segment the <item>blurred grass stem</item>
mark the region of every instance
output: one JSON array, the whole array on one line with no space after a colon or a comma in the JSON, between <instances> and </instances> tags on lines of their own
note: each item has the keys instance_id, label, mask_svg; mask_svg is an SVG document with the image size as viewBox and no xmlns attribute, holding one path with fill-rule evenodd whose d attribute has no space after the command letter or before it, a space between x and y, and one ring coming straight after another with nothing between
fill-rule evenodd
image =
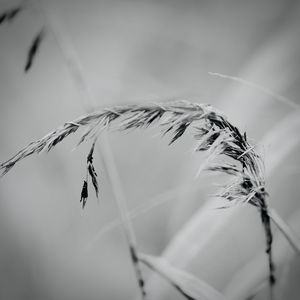
<instances>
[{"instance_id":1,"label":"blurred grass stem","mask_svg":"<svg viewBox=\"0 0 300 300\"><path fill-rule=\"evenodd\" d=\"M79 57L70 39L68 39L68 35L62 30L62 26L58 26L61 22L56 18L54 14L50 13L44 5L42 0L35 0L30 3L42 15L47 28L53 35L62 54L68 70L80 94L81 103L86 113L87 112L93 111L96 105L96 101L90 88L89 84L84 75L84 70ZM136 251L137 244L135 234L129 216L126 202L114 158L111 150L109 141L104 134L101 139L101 148L97 148L97 154L101 157L102 156L107 169L113 192L115 201L119 212L124 231L125 236L129 247L130 253L141 294L142 299L145 299L145 292L143 286L143 280L141 271L138 260L134 260L137 256Z\"/></svg>"}]
</instances>

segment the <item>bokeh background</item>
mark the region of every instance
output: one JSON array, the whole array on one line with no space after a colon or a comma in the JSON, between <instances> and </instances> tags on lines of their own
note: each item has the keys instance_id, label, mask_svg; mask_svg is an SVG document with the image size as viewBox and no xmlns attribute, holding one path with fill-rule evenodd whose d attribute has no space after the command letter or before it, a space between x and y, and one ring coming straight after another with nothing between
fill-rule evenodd
<instances>
[{"instance_id":1,"label":"bokeh background","mask_svg":"<svg viewBox=\"0 0 300 300\"><path fill-rule=\"evenodd\" d=\"M34 37L47 20L33 4L33 9L24 11L10 24L3 24L0 28L0 162L4 161L29 142L42 136L59 125L84 113L87 106L103 107L120 104L154 102L179 99L211 104L221 110L255 142L265 157L270 207L274 208L300 237L299 173L300 113L296 107L279 101L256 89L233 81L211 76L207 72L217 72L238 76L265 87L288 98L294 103L299 104L300 80L300 3L296 0L255 0L249 1L227 0L160 0L63 1L42 1L51 20L55 20L56 29L65 36L80 60L84 76L97 103L90 103L81 94L71 75L56 37L48 30L32 69L25 75L23 71L28 49ZM86 207L83 211L79 202L89 143L72 151L80 137L69 138L49 153L31 157L23 161L0 181L0 299L12 300L17 299L88 299L133 299L139 294L121 226L106 226L117 223L118 212L113 200L114 196L103 156L97 154L95 161L100 183L100 198L98 202L92 190ZM248 206L230 210L216 210L221 203L211 198L225 178L202 175L195 180L195 174L205 156L192 153L193 139L188 135L169 147L167 138L161 138L157 129L126 133L112 132L107 136L119 174L124 194L130 210L136 212L133 222L140 250L153 255L164 255L174 265L194 274L233 299L244 299L255 291L266 278L268 270L264 251L265 243L262 227L256 210ZM299 299L299 293L300 262L287 243L275 229L275 260L277 271L276 299ZM184 299L161 279L144 268L149 296L155 299ZM256 294L256 299L266 299L269 290L265 286ZM19 3L15 1L0 1L0 11Z\"/></svg>"}]
</instances>

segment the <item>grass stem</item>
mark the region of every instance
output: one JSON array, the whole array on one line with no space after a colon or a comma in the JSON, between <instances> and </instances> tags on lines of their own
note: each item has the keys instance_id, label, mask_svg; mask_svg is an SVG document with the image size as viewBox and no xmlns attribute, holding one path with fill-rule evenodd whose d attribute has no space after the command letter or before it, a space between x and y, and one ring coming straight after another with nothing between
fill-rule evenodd
<instances>
[{"instance_id":1,"label":"grass stem","mask_svg":"<svg viewBox=\"0 0 300 300\"><path fill-rule=\"evenodd\" d=\"M65 32L57 25L60 23L54 15L48 12L44 5L42 0L35 0L36 8L43 17L47 27L50 31L55 39L60 49L69 72L81 97L83 107L86 112L92 111L95 107L96 102L88 82L85 77L82 65L78 55L72 43ZM142 277L142 273L137 259L136 240L135 234L129 217L127 211L127 204L122 190L119 176L107 137L103 133L100 151L97 151L98 155L103 157L103 161L105 162L114 195L114 199L116 203L124 230L135 272L141 293L142 299L145 299L144 281Z\"/></svg>"}]
</instances>

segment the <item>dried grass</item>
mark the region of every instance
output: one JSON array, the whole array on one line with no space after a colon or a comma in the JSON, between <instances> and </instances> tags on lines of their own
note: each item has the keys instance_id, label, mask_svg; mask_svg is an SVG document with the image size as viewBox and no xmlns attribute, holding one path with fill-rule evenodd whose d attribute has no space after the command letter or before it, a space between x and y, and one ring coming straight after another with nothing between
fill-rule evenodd
<instances>
[{"instance_id":1,"label":"dried grass","mask_svg":"<svg viewBox=\"0 0 300 300\"><path fill-rule=\"evenodd\" d=\"M128 130L140 128L146 128L155 123L161 129L163 135L171 134L170 145L181 137L190 126L194 128L194 136L197 142L195 151L210 151L210 161L215 161L220 155L230 158L233 163L221 161L208 165L207 169L214 172L221 172L226 174L233 175L233 181L225 187L219 196L227 200L232 204L241 204L248 203L260 209L261 218L265 231L270 274L269 279L271 285L275 283L274 272L274 267L272 259L272 235L266 200L264 166L262 158L248 141L246 133L242 133L226 119L224 115L210 106L182 101L157 104L119 106L94 112L67 123L40 139L29 144L10 159L0 165L1 176L5 174L19 161L35 153L39 153L43 151L49 151L68 136L81 128L87 129L81 137L79 144L83 143L88 138L96 138L102 128L112 128L120 130ZM87 195L87 182L85 182L82 197L83 204Z\"/></svg>"},{"instance_id":2,"label":"dried grass","mask_svg":"<svg viewBox=\"0 0 300 300\"><path fill-rule=\"evenodd\" d=\"M157 257L140 253L139 254L139 260L151 269L158 273L163 277L180 293L187 299L192 300L226 300L227 298L221 294L221 293L205 282L196 277L191 274L177 268L173 266L161 257Z\"/></svg>"},{"instance_id":3,"label":"dried grass","mask_svg":"<svg viewBox=\"0 0 300 300\"><path fill-rule=\"evenodd\" d=\"M209 157L205 165L205 169L214 172L221 172L234 178L218 196L227 200L232 205L248 203L259 209L266 236L267 251L269 262L269 282L272 286L275 282L272 254L272 235L270 217L275 215L270 213L266 201L264 165L262 158L248 141L246 134L241 132L227 120L225 116L210 106L185 102L168 103L145 105L132 105L120 107L115 107L94 112L67 123L39 140L31 143L20 151L12 158L0 165L0 176L4 175L19 161L35 153L39 153L43 151L49 151L68 136L81 128L86 128L85 132L81 137L79 144L85 142L89 137L96 140L101 130L111 127L121 130L127 130L147 127L154 124L162 129L163 135L170 134L170 145L178 140L191 126L195 130L194 136L197 143L195 151L209 151ZM162 263L156 264L152 257L146 256L138 257L135 244L129 244L135 237L128 237L129 245L132 260L135 266L140 288L145 297L144 282L138 264L139 260L145 263L157 272L168 270L166 278L188 299L195 299L181 287L182 282L182 272L180 275L179 286L176 282L176 270L171 266ZM97 198L99 190L96 172L93 163L94 141L87 158L87 171L82 190L80 200L84 208L88 197L88 180L90 176ZM44 27L33 40L27 55L27 59L25 67L25 73L31 68L44 36ZM295 107L296 103L289 103L288 99L274 94L265 88L238 78L217 73L209 74L237 81L259 89L285 103ZM11 22L21 11L23 7L18 7L6 11L0 15L0 23ZM221 155L230 158L229 162L217 160ZM284 232L288 232L284 224L279 224ZM121 212L126 213L126 208L120 208ZM129 220L127 213L123 219ZM186 284L193 281L185 280ZM131 232L130 227L126 232Z\"/></svg>"}]
</instances>

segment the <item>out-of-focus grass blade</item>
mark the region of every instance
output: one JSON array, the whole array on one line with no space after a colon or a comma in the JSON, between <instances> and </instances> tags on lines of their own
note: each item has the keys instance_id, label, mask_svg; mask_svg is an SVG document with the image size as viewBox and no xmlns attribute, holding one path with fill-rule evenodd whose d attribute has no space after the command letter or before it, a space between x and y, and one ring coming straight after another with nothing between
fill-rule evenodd
<instances>
[{"instance_id":1,"label":"out-of-focus grass blade","mask_svg":"<svg viewBox=\"0 0 300 300\"><path fill-rule=\"evenodd\" d=\"M191 274L179 269L174 267L163 258L144 254L139 254L138 256L140 261L163 277L176 289L186 298L190 300L225 300L224 296L210 285Z\"/></svg>"},{"instance_id":2,"label":"out-of-focus grass blade","mask_svg":"<svg viewBox=\"0 0 300 300\"><path fill-rule=\"evenodd\" d=\"M298 104L283 96L275 93L267 88L239 77L232 76L224 74L213 72L208 72L209 75L216 76L222 78L227 79L238 82L255 89L259 90L263 93L267 94L278 101L291 107L295 109L299 109L299 105Z\"/></svg>"},{"instance_id":3,"label":"out-of-focus grass blade","mask_svg":"<svg viewBox=\"0 0 300 300\"><path fill-rule=\"evenodd\" d=\"M129 212L129 219L132 220L142 216L158 207L159 207L174 199L182 190L183 189L187 188L192 191L197 191L200 189L198 185L194 182L189 182L180 186L177 186L161 193L146 201L136 207ZM107 224L106 226L102 227L88 244L86 248L89 251L96 243L100 241L103 236L108 233L122 225L122 221L115 219Z\"/></svg>"},{"instance_id":4,"label":"out-of-focus grass blade","mask_svg":"<svg viewBox=\"0 0 300 300\"><path fill-rule=\"evenodd\" d=\"M30 68L31 68L38 51L39 51L40 46L43 39L44 39L45 33L45 28L42 28L38 34L35 37L28 51L27 56L26 64L24 70L26 72L28 72Z\"/></svg>"},{"instance_id":5,"label":"out-of-focus grass blade","mask_svg":"<svg viewBox=\"0 0 300 300\"><path fill-rule=\"evenodd\" d=\"M287 285L289 277L289 273L291 268L291 261L283 266L282 266L278 276L278 280L276 282L276 287L275 285L276 291L276 299L285 299L283 298L284 292L284 290ZM266 277L265 280L264 280L251 291L250 296L246 296L248 297L244 299L247 300L254 300L268 285L268 280Z\"/></svg>"},{"instance_id":6,"label":"out-of-focus grass blade","mask_svg":"<svg viewBox=\"0 0 300 300\"><path fill-rule=\"evenodd\" d=\"M9 9L0 13L0 25L5 22L12 22L16 17L23 9L24 8L20 6L18 7L14 7L16 8Z\"/></svg>"},{"instance_id":7,"label":"out-of-focus grass blade","mask_svg":"<svg viewBox=\"0 0 300 300\"><path fill-rule=\"evenodd\" d=\"M300 112L296 111L295 113L288 115L285 119L281 120L278 124L274 126L270 132L266 134L261 144L267 148L267 153L265 156L265 160L266 170L273 170L275 164L276 166L299 144L300 140L299 130L300 126Z\"/></svg>"}]
</instances>

